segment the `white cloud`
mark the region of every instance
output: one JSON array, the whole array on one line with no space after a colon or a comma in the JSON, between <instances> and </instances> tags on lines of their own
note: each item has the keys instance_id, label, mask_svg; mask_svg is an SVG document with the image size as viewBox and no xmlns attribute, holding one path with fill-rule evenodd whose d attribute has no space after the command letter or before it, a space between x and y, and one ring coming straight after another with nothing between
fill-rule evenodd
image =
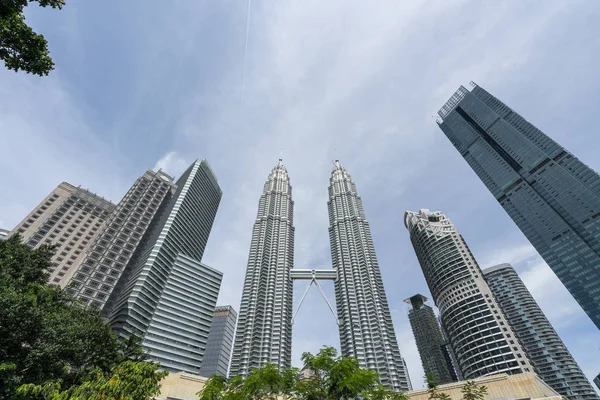
<instances>
[{"instance_id":1,"label":"white cloud","mask_svg":"<svg viewBox=\"0 0 600 400\"><path fill-rule=\"evenodd\" d=\"M180 157L176 151L172 151L167 153L158 160L153 169L155 171L162 170L168 174L175 177L176 180L185 170L189 166L190 162L186 161L183 157Z\"/></svg>"},{"instance_id":2,"label":"white cloud","mask_svg":"<svg viewBox=\"0 0 600 400\"><path fill-rule=\"evenodd\" d=\"M87 188L113 201L119 201L125 186L119 173L120 157L112 143L99 139L87 122L84 114L70 94L61 77L57 75L46 80L40 80L0 69L0 169L4 172L2 184L15 190L1 190L0 203L3 219L10 229L53 189L63 181Z\"/></svg>"},{"instance_id":3,"label":"white cloud","mask_svg":"<svg viewBox=\"0 0 600 400\"><path fill-rule=\"evenodd\" d=\"M573 324L576 319L587 318L584 312L551 269L543 260L531 244L522 242L513 246L498 248L488 256L482 268L489 267L503 263L509 263L516 269L520 277L556 329Z\"/></svg>"},{"instance_id":4,"label":"white cloud","mask_svg":"<svg viewBox=\"0 0 600 400\"><path fill-rule=\"evenodd\" d=\"M529 261L534 258L538 258L539 256L537 252L533 246L524 240L520 240L521 243L508 248L496 249L493 252L486 254L481 263L481 268L483 269L504 263L508 263L514 266L519 263Z\"/></svg>"}]
</instances>

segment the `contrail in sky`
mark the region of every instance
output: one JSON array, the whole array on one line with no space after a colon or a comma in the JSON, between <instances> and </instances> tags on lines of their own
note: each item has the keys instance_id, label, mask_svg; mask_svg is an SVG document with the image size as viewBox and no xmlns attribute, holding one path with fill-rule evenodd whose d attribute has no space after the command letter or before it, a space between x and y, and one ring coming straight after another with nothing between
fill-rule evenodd
<instances>
[{"instance_id":1,"label":"contrail in sky","mask_svg":"<svg viewBox=\"0 0 600 400\"><path fill-rule=\"evenodd\" d=\"M245 88L246 72L247 55L250 24L251 6L251 1L253 0L248 0L246 25L244 52L243 64L242 81L240 97L240 111L243 105Z\"/></svg>"}]
</instances>

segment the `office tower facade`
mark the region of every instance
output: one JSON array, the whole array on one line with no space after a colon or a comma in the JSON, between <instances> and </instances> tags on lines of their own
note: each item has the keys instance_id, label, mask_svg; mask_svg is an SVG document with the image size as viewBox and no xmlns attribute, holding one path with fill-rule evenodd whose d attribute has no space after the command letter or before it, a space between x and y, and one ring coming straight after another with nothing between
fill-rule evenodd
<instances>
[{"instance_id":1,"label":"office tower facade","mask_svg":"<svg viewBox=\"0 0 600 400\"><path fill-rule=\"evenodd\" d=\"M598 388L599 390L600 388L600 374L599 374L594 378L594 382Z\"/></svg>"},{"instance_id":2,"label":"office tower facade","mask_svg":"<svg viewBox=\"0 0 600 400\"><path fill-rule=\"evenodd\" d=\"M472 379L483 376L501 373L513 374L533 371L531 365L483 277L480 268L464 240L449 219L442 213L422 209L418 212L406 211L405 216L405 225L409 232L411 241L436 305L439 309L442 322L464 379Z\"/></svg>"},{"instance_id":3,"label":"office tower facade","mask_svg":"<svg viewBox=\"0 0 600 400\"><path fill-rule=\"evenodd\" d=\"M287 170L280 159L267 178L259 202L257 217L254 224L238 322L231 369L231 376L247 376L252 369L262 367L267 361L283 368L291 366L291 352L293 289L291 270L293 268L294 238L292 188Z\"/></svg>"},{"instance_id":4,"label":"office tower facade","mask_svg":"<svg viewBox=\"0 0 600 400\"><path fill-rule=\"evenodd\" d=\"M222 194L216 178L206 160L196 160L176 182L177 189L171 199L160 207L158 217L154 219L126 269L126 273L119 281L105 306L105 310L116 333L125 338L133 334L141 336L143 348L150 352L150 357L153 361L160 362L162 367L171 371L199 372L222 277L221 273L201 263L202 258Z\"/></svg>"},{"instance_id":5,"label":"office tower facade","mask_svg":"<svg viewBox=\"0 0 600 400\"><path fill-rule=\"evenodd\" d=\"M474 83L471 91L461 86L439 112L441 119L438 123L441 129L547 263L595 324L600 329L600 217L600 178L598 174L506 105Z\"/></svg>"},{"instance_id":6,"label":"office tower facade","mask_svg":"<svg viewBox=\"0 0 600 400\"><path fill-rule=\"evenodd\" d=\"M0 229L0 240L5 240L8 236L10 232L10 231L4 229Z\"/></svg>"},{"instance_id":7,"label":"office tower facade","mask_svg":"<svg viewBox=\"0 0 600 400\"><path fill-rule=\"evenodd\" d=\"M203 376L209 377L216 373L226 377L228 374L237 318L237 314L232 306L217 306L214 312L206 346L199 374Z\"/></svg>"},{"instance_id":8,"label":"office tower facade","mask_svg":"<svg viewBox=\"0 0 600 400\"><path fill-rule=\"evenodd\" d=\"M440 316L438 314L437 321L438 325L441 329L443 342L443 351L448 363L451 367L451 371L452 371L456 381L460 381L464 380L456 357L449 341L447 333L446 333Z\"/></svg>"},{"instance_id":9,"label":"office tower facade","mask_svg":"<svg viewBox=\"0 0 600 400\"><path fill-rule=\"evenodd\" d=\"M558 335L526 287L510 264L502 264L483 270L484 277L504 314L532 364L536 373L550 386L560 394L571 400L598 400L599 397Z\"/></svg>"},{"instance_id":10,"label":"office tower facade","mask_svg":"<svg viewBox=\"0 0 600 400\"><path fill-rule=\"evenodd\" d=\"M409 311L409 318L425 374L432 377L437 384L443 384L458 381L447 353L446 355L445 342L442 332L432 307L424 303L428 300L424 295L417 294L404 301L413 307Z\"/></svg>"},{"instance_id":11,"label":"office tower facade","mask_svg":"<svg viewBox=\"0 0 600 400\"><path fill-rule=\"evenodd\" d=\"M49 283L64 287L73 275L76 268L81 262L115 207L113 203L87 190L62 182L10 232L9 236L17 233L21 235L24 243L35 249L43 244L56 245L55 254L52 258L52 266L49 271Z\"/></svg>"},{"instance_id":12,"label":"office tower facade","mask_svg":"<svg viewBox=\"0 0 600 400\"><path fill-rule=\"evenodd\" d=\"M337 273L337 278L334 283L339 324L341 351L342 355L356 357L362 366L379 372L381 383L397 391L408 391L408 379L402 361L376 256L369 224L365 216L362 200L357 192L356 186L347 170L336 159L330 179L328 207L330 224L329 231L333 267Z\"/></svg>"},{"instance_id":13,"label":"office tower facade","mask_svg":"<svg viewBox=\"0 0 600 400\"><path fill-rule=\"evenodd\" d=\"M408 372L408 369L407 364L404 358L402 358L402 362L404 370L406 373L408 391L412 391L413 389L413 388L410 376Z\"/></svg>"},{"instance_id":14,"label":"office tower facade","mask_svg":"<svg viewBox=\"0 0 600 400\"><path fill-rule=\"evenodd\" d=\"M159 206L170 199L176 188L173 178L161 171L156 172L147 171L144 175L138 178L108 218L98 236L80 264L68 285L68 291L75 296L102 309L117 283L123 274L133 255L147 231L151 223L158 214Z\"/></svg>"}]
</instances>

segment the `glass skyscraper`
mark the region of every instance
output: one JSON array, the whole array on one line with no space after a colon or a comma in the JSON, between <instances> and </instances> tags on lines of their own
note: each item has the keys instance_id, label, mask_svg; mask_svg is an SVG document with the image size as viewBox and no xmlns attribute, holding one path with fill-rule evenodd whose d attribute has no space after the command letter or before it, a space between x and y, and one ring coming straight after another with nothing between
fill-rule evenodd
<instances>
[{"instance_id":1,"label":"glass skyscraper","mask_svg":"<svg viewBox=\"0 0 600 400\"><path fill-rule=\"evenodd\" d=\"M199 374L203 376L209 377L216 373L227 377L229 367L237 319L237 314L232 306L217 306L214 312L205 350Z\"/></svg>"},{"instance_id":2,"label":"glass skyscraper","mask_svg":"<svg viewBox=\"0 0 600 400\"><path fill-rule=\"evenodd\" d=\"M143 346L153 361L160 362L162 367L171 371L199 372L202 359L221 283L222 273L204 265L201 261L221 198L222 193L215 176L206 160L196 160L176 182L176 191L168 202L163 202L121 278L108 300L103 311L108 315L114 330L123 338L135 334L141 337Z\"/></svg>"},{"instance_id":3,"label":"glass skyscraper","mask_svg":"<svg viewBox=\"0 0 600 400\"><path fill-rule=\"evenodd\" d=\"M514 269L510 264L502 264L483 270L483 275L505 316L515 333L532 364L536 373L550 386L560 394L571 400L596 400L600 399L572 356Z\"/></svg>"},{"instance_id":4,"label":"glass skyscraper","mask_svg":"<svg viewBox=\"0 0 600 400\"><path fill-rule=\"evenodd\" d=\"M600 178L598 174L506 105L479 86L473 84L471 91L461 86L439 111L439 126L464 158L596 325L600 329Z\"/></svg>"},{"instance_id":5,"label":"glass skyscraper","mask_svg":"<svg viewBox=\"0 0 600 400\"><path fill-rule=\"evenodd\" d=\"M453 367L449 356L446 351L444 338L433 309L429 305L425 304L428 299L424 295L417 294L404 301L413 306L409 311L409 318L425 374L432 377L437 384L444 384L457 381L458 380Z\"/></svg>"},{"instance_id":6,"label":"glass skyscraper","mask_svg":"<svg viewBox=\"0 0 600 400\"><path fill-rule=\"evenodd\" d=\"M107 300L123 274L126 274L125 269L159 211L162 204L168 201L176 190L174 179L162 171L155 172L149 170L135 182L109 216L83 260L77 267L66 285L70 293L89 304L93 304L102 310Z\"/></svg>"}]
</instances>

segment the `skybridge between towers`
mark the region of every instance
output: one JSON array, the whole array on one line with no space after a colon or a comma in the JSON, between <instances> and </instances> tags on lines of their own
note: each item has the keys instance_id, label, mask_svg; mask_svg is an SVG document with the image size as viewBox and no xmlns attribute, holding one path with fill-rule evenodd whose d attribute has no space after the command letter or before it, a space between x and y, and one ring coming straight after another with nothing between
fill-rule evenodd
<instances>
[{"instance_id":1,"label":"skybridge between towers","mask_svg":"<svg viewBox=\"0 0 600 400\"><path fill-rule=\"evenodd\" d=\"M339 320L333 308L327 298L321 286L318 282L320 280L328 280L335 281L337 278L337 271L334 269L298 269L292 268L290 271L292 280L308 280L310 281L293 315L292 320L293 325L296 316L309 290L313 284L317 287L321 295L327 304L331 312L335 319L337 325L339 326Z\"/></svg>"},{"instance_id":2,"label":"skybridge between towers","mask_svg":"<svg viewBox=\"0 0 600 400\"><path fill-rule=\"evenodd\" d=\"M368 222L355 184L346 168L336 159L333 164L328 191L329 236L331 249L331 265L322 265L323 269L294 268L294 205L289 174L280 156L264 184L253 229L230 372L232 376L248 376L255 369L271 363L283 369L292 365L292 342L293 324L312 286L316 286L326 303L338 326L341 355L345 357L356 357L361 366L378 372L381 384L397 392L407 391L410 386L398 345ZM296 280L309 281L296 309L294 298L294 284ZM322 280L334 281L335 304L329 302L322 287Z\"/></svg>"}]
</instances>

